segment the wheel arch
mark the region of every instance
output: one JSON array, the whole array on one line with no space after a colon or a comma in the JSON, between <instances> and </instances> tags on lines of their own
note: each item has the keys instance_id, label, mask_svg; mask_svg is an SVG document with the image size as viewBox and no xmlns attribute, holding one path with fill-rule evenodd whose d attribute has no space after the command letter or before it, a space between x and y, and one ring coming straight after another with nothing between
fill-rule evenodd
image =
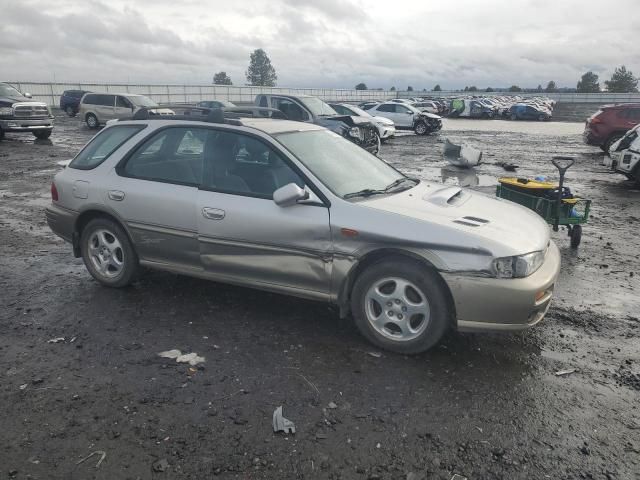
<instances>
[{"instance_id":1,"label":"wheel arch","mask_svg":"<svg viewBox=\"0 0 640 480\"><path fill-rule=\"evenodd\" d=\"M347 317L351 310L351 294L354 285L359 275L372 265L389 258L398 258L415 261L434 272L439 280L446 297L448 306L450 307L452 325L455 325L456 317L455 303L451 292L446 282L440 274L438 269L435 264L424 256L416 252L397 248L380 248L367 253L352 266L343 280L338 293L338 297L337 301L341 318Z\"/></svg>"},{"instance_id":2,"label":"wheel arch","mask_svg":"<svg viewBox=\"0 0 640 480\"><path fill-rule=\"evenodd\" d=\"M72 236L73 253L75 257L81 257L80 240L83 230L90 221L97 218L104 218L113 221L121 227L127 236L131 244L135 250L135 245L133 242L132 237L124 221L123 221L115 214L99 208L89 208L80 213L80 214L75 221Z\"/></svg>"}]
</instances>

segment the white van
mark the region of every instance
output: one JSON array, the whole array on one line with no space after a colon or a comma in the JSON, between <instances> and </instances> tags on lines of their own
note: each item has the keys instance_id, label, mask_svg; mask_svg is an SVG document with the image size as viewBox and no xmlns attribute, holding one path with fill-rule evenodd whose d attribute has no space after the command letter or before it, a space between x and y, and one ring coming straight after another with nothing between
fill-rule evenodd
<instances>
[{"instance_id":1,"label":"white van","mask_svg":"<svg viewBox=\"0 0 640 480\"><path fill-rule=\"evenodd\" d=\"M149 98L142 95L133 94L95 93L91 92L84 95L81 100L79 110L80 118L86 123L89 128L94 129L105 124L108 120L130 117L141 108L145 108L149 109L150 113L157 115L174 115L173 111L166 108L160 108L158 104Z\"/></svg>"}]
</instances>

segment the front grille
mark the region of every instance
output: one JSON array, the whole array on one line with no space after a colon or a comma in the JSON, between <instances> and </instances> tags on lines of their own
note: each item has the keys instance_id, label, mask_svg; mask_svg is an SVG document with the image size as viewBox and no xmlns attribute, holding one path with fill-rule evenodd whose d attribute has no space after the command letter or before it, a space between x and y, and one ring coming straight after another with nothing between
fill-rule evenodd
<instances>
[{"instance_id":1,"label":"front grille","mask_svg":"<svg viewBox=\"0 0 640 480\"><path fill-rule=\"evenodd\" d=\"M375 138L375 132L373 128L366 127L362 127L363 135L363 143L365 144L369 144L374 142Z\"/></svg>"},{"instance_id":2,"label":"front grille","mask_svg":"<svg viewBox=\"0 0 640 480\"><path fill-rule=\"evenodd\" d=\"M14 114L16 118L27 118L48 117L49 112L46 106L42 105L19 105L14 108Z\"/></svg>"}]
</instances>

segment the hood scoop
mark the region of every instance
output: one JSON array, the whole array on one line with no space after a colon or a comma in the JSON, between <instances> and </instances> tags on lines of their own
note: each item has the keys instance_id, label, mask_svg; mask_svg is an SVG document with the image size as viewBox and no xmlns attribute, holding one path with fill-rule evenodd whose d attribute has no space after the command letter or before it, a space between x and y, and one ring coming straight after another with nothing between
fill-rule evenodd
<instances>
[{"instance_id":1,"label":"hood scoop","mask_svg":"<svg viewBox=\"0 0 640 480\"><path fill-rule=\"evenodd\" d=\"M452 186L450 187L446 187L439 189L432 193L428 193L422 198L426 201L438 206L442 207L455 206L464 203L470 195L459 187Z\"/></svg>"},{"instance_id":2,"label":"hood scoop","mask_svg":"<svg viewBox=\"0 0 640 480\"><path fill-rule=\"evenodd\" d=\"M489 220L477 217L469 216L466 216L453 220L453 222L459 224L471 227L480 227L490 223Z\"/></svg>"}]
</instances>

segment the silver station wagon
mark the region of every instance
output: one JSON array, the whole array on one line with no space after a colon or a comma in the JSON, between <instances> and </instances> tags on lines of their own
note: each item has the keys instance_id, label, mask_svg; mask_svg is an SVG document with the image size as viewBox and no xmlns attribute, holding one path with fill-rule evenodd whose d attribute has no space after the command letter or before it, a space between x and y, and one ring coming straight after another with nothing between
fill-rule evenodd
<instances>
[{"instance_id":1,"label":"silver station wagon","mask_svg":"<svg viewBox=\"0 0 640 480\"><path fill-rule=\"evenodd\" d=\"M72 243L74 255L81 256L90 274L104 286L123 287L134 281L140 266L308 298L337 305L342 317L351 314L361 333L376 346L401 353L420 353L435 345L449 328L470 331L518 331L539 323L548 309L560 266L560 255L543 220L523 207L456 187L433 184L410 178L341 136L314 124L264 118L224 119L218 110L206 118L162 117L114 122L97 134L52 181L52 204L45 210L49 226L57 235Z\"/></svg>"}]
</instances>

